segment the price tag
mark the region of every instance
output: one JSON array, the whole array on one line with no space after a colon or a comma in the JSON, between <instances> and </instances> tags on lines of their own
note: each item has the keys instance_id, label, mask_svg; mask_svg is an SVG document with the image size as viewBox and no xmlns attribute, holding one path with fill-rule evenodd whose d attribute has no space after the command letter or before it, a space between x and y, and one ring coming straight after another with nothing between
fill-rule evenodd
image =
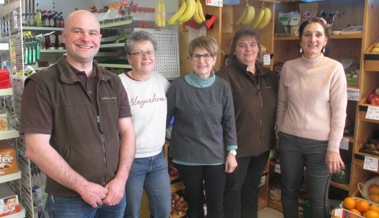
<instances>
[{"instance_id":1,"label":"price tag","mask_svg":"<svg viewBox=\"0 0 379 218\"><path fill-rule=\"evenodd\" d=\"M223 5L223 0L206 0L206 4L207 6L211 6L222 7Z\"/></svg>"},{"instance_id":2,"label":"price tag","mask_svg":"<svg viewBox=\"0 0 379 218\"><path fill-rule=\"evenodd\" d=\"M376 158L365 156L363 169L377 172L378 170L378 159Z\"/></svg>"},{"instance_id":3,"label":"price tag","mask_svg":"<svg viewBox=\"0 0 379 218\"><path fill-rule=\"evenodd\" d=\"M277 173L281 174L280 164L279 166L279 164L275 164L275 169L273 170Z\"/></svg>"},{"instance_id":4,"label":"price tag","mask_svg":"<svg viewBox=\"0 0 379 218\"><path fill-rule=\"evenodd\" d=\"M369 106L368 107L366 115L366 117L364 118L368 119L379 120L379 107Z\"/></svg>"},{"instance_id":5,"label":"price tag","mask_svg":"<svg viewBox=\"0 0 379 218\"><path fill-rule=\"evenodd\" d=\"M270 63L271 59L270 61L271 55L269 54L264 54L263 57L263 65L270 65Z\"/></svg>"},{"instance_id":6,"label":"price tag","mask_svg":"<svg viewBox=\"0 0 379 218\"><path fill-rule=\"evenodd\" d=\"M348 100L351 101L359 101L359 89L355 88L348 88L347 90Z\"/></svg>"},{"instance_id":7,"label":"price tag","mask_svg":"<svg viewBox=\"0 0 379 218\"><path fill-rule=\"evenodd\" d=\"M349 138L343 137L340 144L340 149L347 150L349 150Z\"/></svg>"}]
</instances>

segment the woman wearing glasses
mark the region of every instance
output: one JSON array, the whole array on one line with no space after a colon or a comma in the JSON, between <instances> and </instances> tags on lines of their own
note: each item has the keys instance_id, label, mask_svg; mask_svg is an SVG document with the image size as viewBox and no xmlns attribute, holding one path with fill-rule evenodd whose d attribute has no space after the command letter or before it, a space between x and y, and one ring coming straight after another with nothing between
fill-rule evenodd
<instances>
[{"instance_id":1,"label":"woman wearing glasses","mask_svg":"<svg viewBox=\"0 0 379 218\"><path fill-rule=\"evenodd\" d=\"M235 33L233 38L229 58L229 62L226 68L221 70L217 75L224 79L230 84L232 91L235 111L238 145L237 156L238 168L231 174L227 175L224 197L224 218L257 218L258 199L259 187L264 168L268 160L270 148L275 144L275 125L278 85L278 79L275 73L265 68L257 59L260 52L259 36L253 29L241 29Z\"/></svg>"},{"instance_id":2,"label":"woman wearing glasses","mask_svg":"<svg viewBox=\"0 0 379 218\"><path fill-rule=\"evenodd\" d=\"M167 165L162 149L165 141L165 137L167 108L166 92L169 86L169 82L161 75L153 70L156 63L156 57L157 43L150 33L143 31L132 32L125 44L125 49L128 61L132 66L132 70L126 72L120 75L123 84L127 92L133 117L132 118L136 136L136 153L126 186L126 196L127 206L125 212L124 217L129 218L140 218L140 207L143 189L144 189L148 197L151 217L158 218L166 218L170 216L171 204L171 191Z\"/></svg>"},{"instance_id":3,"label":"woman wearing glasses","mask_svg":"<svg viewBox=\"0 0 379 218\"><path fill-rule=\"evenodd\" d=\"M207 204L207 218L223 218L222 207L223 195L226 173L232 173L237 166L234 152L230 153L228 151L237 149L233 102L230 87L224 80L216 76L212 70L216 62L218 47L216 40L212 37L202 36L191 41L189 45L189 55L193 70L184 76L175 80L171 85L167 93L168 107L167 125L173 116L175 116L169 150L170 156L178 169L186 190L188 204L187 217L192 218L204 218L203 205Z\"/></svg>"},{"instance_id":4,"label":"woman wearing glasses","mask_svg":"<svg viewBox=\"0 0 379 218\"><path fill-rule=\"evenodd\" d=\"M279 146L280 150L281 180L283 213L286 218L298 217L298 197L302 182L304 167L306 167L307 190L310 198L310 213L312 218L328 218L330 209L328 199L329 183L332 173L338 172L344 165L339 153L339 148L345 124L347 100L347 88L345 74L342 64L323 55L328 41L328 33L325 20L318 18L312 18L303 22L299 27L300 39L300 49L301 57L286 62L282 68L279 95L277 118L277 126L280 142Z\"/></svg>"}]
</instances>

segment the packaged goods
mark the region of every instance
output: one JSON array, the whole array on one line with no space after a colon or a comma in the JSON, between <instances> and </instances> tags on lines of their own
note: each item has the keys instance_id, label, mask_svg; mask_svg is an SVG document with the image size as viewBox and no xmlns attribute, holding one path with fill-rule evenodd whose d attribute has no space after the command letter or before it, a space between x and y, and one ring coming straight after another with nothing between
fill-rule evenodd
<instances>
[{"instance_id":1,"label":"packaged goods","mask_svg":"<svg viewBox=\"0 0 379 218\"><path fill-rule=\"evenodd\" d=\"M3 183L4 184L0 184L0 217L8 216L8 215L19 212L21 209L21 207L19 203L18 196L14 193L12 192L10 188L7 184Z\"/></svg>"},{"instance_id":2,"label":"packaged goods","mask_svg":"<svg viewBox=\"0 0 379 218\"><path fill-rule=\"evenodd\" d=\"M1 140L0 143L0 176L1 176L18 172L18 168L16 152L15 148L6 141L5 140Z\"/></svg>"}]
</instances>

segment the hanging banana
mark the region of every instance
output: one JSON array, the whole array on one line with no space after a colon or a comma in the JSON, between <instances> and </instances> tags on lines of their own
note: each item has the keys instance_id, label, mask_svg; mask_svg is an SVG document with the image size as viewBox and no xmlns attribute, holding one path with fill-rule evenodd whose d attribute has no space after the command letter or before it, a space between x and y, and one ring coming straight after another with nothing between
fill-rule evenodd
<instances>
[{"instance_id":1,"label":"hanging banana","mask_svg":"<svg viewBox=\"0 0 379 218\"><path fill-rule=\"evenodd\" d=\"M264 8L265 11L263 19L261 23L259 24L258 29L262 29L268 25L271 19L272 15L272 13L270 9L268 8Z\"/></svg>"},{"instance_id":2,"label":"hanging banana","mask_svg":"<svg viewBox=\"0 0 379 218\"><path fill-rule=\"evenodd\" d=\"M257 28L262 21L265 14L265 9L263 6L260 10L260 11L257 18L254 23L252 27L255 29Z\"/></svg>"},{"instance_id":3,"label":"hanging banana","mask_svg":"<svg viewBox=\"0 0 379 218\"><path fill-rule=\"evenodd\" d=\"M159 0L161 3L161 19L160 17L161 21L161 27L165 27L166 25L166 10L165 5L163 1L164 0Z\"/></svg>"},{"instance_id":4,"label":"hanging banana","mask_svg":"<svg viewBox=\"0 0 379 218\"><path fill-rule=\"evenodd\" d=\"M198 8L198 13L202 21L205 22L206 20L205 16L204 15L204 11L200 0L198 1L197 10Z\"/></svg>"},{"instance_id":5,"label":"hanging banana","mask_svg":"<svg viewBox=\"0 0 379 218\"><path fill-rule=\"evenodd\" d=\"M177 23L178 19L183 15L187 8L187 5L186 0L182 0L180 7L176 13L174 13L174 15L169 19L167 23L168 25L172 25L176 23Z\"/></svg>"},{"instance_id":6,"label":"hanging banana","mask_svg":"<svg viewBox=\"0 0 379 218\"><path fill-rule=\"evenodd\" d=\"M241 25L246 25L250 23L251 23L254 18L255 14L255 10L253 6L252 6L247 3L246 5L247 9L247 12L245 18L242 20Z\"/></svg>"},{"instance_id":7,"label":"hanging banana","mask_svg":"<svg viewBox=\"0 0 379 218\"><path fill-rule=\"evenodd\" d=\"M199 11L198 2L199 4L200 0L196 0L196 7L195 12L193 17L195 22L199 24L202 24L203 22L203 21L200 16Z\"/></svg>"},{"instance_id":8,"label":"hanging banana","mask_svg":"<svg viewBox=\"0 0 379 218\"><path fill-rule=\"evenodd\" d=\"M162 27L161 16L162 11L162 7L161 0L158 0L158 1L155 8L155 13L154 17L155 23L157 27Z\"/></svg>"},{"instance_id":9,"label":"hanging banana","mask_svg":"<svg viewBox=\"0 0 379 218\"><path fill-rule=\"evenodd\" d=\"M245 17L247 13L247 9L246 4L244 8L244 9L241 15L237 21L236 24L238 26L240 26Z\"/></svg>"},{"instance_id":10,"label":"hanging banana","mask_svg":"<svg viewBox=\"0 0 379 218\"><path fill-rule=\"evenodd\" d=\"M179 17L177 21L178 23L182 23L187 21L191 19L193 16L196 10L196 4L195 0L186 0L187 4L187 7L185 11L182 16Z\"/></svg>"}]
</instances>

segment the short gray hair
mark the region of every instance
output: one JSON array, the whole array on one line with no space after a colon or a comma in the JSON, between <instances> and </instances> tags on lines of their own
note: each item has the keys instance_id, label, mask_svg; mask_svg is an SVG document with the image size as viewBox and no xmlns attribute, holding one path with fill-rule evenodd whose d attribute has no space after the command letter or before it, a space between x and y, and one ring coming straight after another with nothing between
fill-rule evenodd
<instances>
[{"instance_id":1,"label":"short gray hair","mask_svg":"<svg viewBox=\"0 0 379 218\"><path fill-rule=\"evenodd\" d=\"M132 48L135 42L142 41L150 41L152 44L155 51L157 51L158 47L158 46L157 42L152 34L146 31L135 31L137 32L132 32L128 37L125 43L124 47L126 54L130 55L132 51Z\"/></svg>"}]
</instances>

